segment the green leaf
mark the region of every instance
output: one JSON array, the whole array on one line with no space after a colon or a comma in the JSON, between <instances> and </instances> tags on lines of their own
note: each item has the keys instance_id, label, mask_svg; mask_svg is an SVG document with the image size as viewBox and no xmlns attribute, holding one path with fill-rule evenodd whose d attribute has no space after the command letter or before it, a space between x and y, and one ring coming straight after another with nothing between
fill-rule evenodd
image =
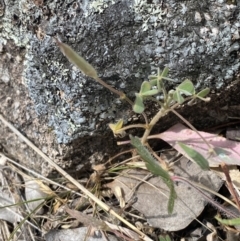
<instances>
[{"instance_id":1,"label":"green leaf","mask_svg":"<svg viewBox=\"0 0 240 241\"><path fill-rule=\"evenodd\" d=\"M141 114L144 110L145 106L144 108L143 99L139 94L136 94L136 98L133 106L133 111L136 113Z\"/></svg>"},{"instance_id":2,"label":"green leaf","mask_svg":"<svg viewBox=\"0 0 240 241\"><path fill-rule=\"evenodd\" d=\"M184 80L176 89L182 93L189 96L189 95L193 95L195 92L194 86L192 82L189 80Z\"/></svg>"},{"instance_id":3,"label":"green leaf","mask_svg":"<svg viewBox=\"0 0 240 241\"><path fill-rule=\"evenodd\" d=\"M94 79L98 77L97 72L93 67L93 66L89 64L86 60L77 54L71 47L64 43L63 43L56 38L55 37L56 42L59 47L61 51L67 58L71 63L75 65L86 75L93 78Z\"/></svg>"},{"instance_id":4,"label":"green leaf","mask_svg":"<svg viewBox=\"0 0 240 241\"><path fill-rule=\"evenodd\" d=\"M165 67L161 74L161 78L163 78L167 76L169 71L169 68L167 67Z\"/></svg>"},{"instance_id":5,"label":"green leaf","mask_svg":"<svg viewBox=\"0 0 240 241\"><path fill-rule=\"evenodd\" d=\"M152 76L148 76L149 82L153 88L154 85L155 86L157 86L158 80L158 76L156 76L150 75Z\"/></svg>"},{"instance_id":6,"label":"green leaf","mask_svg":"<svg viewBox=\"0 0 240 241\"><path fill-rule=\"evenodd\" d=\"M185 99L184 99L181 94L177 89L173 94L173 100L177 101L180 105L181 104L183 103Z\"/></svg>"},{"instance_id":7,"label":"green leaf","mask_svg":"<svg viewBox=\"0 0 240 241\"><path fill-rule=\"evenodd\" d=\"M112 133L115 133L122 128L123 124L123 119L120 119L116 124L110 123L109 126L112 131L114 132Z\"/></svg>"},{"instance_id":8,"label":"green leaf","mask_svg":"<svg viewBox=\"0 0 240 241\"><path fill-rule=\"evenodd\" d=\"M179 81L166 77L161 77L165 80L169 80L167 81L175 82L175 83Z\"/></svg>"},{"instance_id":9,"label":"green leaf","mask_svg":"<svg viewBox=\"0 0 240 241\"><path fill-rule=\"evenodd\" d=\"M165 238L162 234L161 236L160 234L159 241L171 241L171 237L170 239L169 235L165 236Z\"/></svg>"},{"instance_id":10,"label":"green leaf","mask_svg":"<svg viewBox=\"0 0 240 241\"><path fill-rule=\"evenodd\" d=\"M149 81L153 80L157 80L157 76L155 75L149 75L148 77Z\"/></svg>"},{"instance_id":11,"label":"green leaf","mask_svg":"<svg viewBox=\"0 0 240 241\"><path fill-rule=\"evenodd\" d=\"M143 146L139 138L130 136L131 142L131 143L136 149L138 153L146 163L146 166L149 171L153 174L161 177L164 182L168 187L170 190L170 192L168 204L168 212L171 213L173 212L174 204L174 202L177 196L174 188L174 184L168 172L164 170L154 158L145 146Z\"/></svg>"},{"instance_id":12,"label":"green leaf","mask_svg":"<svg viewBox=\"0 0 240 241\"><path fill-rule=\"evenodd\" d=\"M240 225L240 218L230 219L224 219L218 218L216 215L215 217L219 222L223 224L232 226L236 225Z\"/></svg>"},{"instance_id":13,"label":"green leaf","mask_svg":"<svg viewBox=\"0 0 240 241\"><path fill-rule=\"evenodd\" d=\"M141 94L146 92L150 90L151 90L152 86L151 85L148 81L144 81L141 86L141 88L139 93Z\"/></svg>"},{"instance_id":14,"label":"green leaf","mask_svg":"<svg viewBox=\"0 0 240 241\"><path fill-rule=\"evenodd\" d=\"M198 97L199 97L203 98L207 96L209 94L210 90L209 88L206 88L202 90L195 95Z\"/></svg>"},{"instance_id":15,"label":"green leaf","mask_svg":"<svg viewBox=\"0 0 240 241\"><path fill-rule=\"evenodd\" d=\"M192 148L184 144L185 143L178 142L179 146L183 149L190 158L191 159L197 163L201 168L201 169L205 170L209 170L209 164L207 160L198 152L196 151Z\"/></svg>"},{"instance_id":16,"label":"green leaf","mask_svg":"<svg viewBox=\"0 0 240 241\"><path fill-rule=\"evenodd\" d=\"M157 86L157 82L158 78L156 75L150 75L149 77L148 75L149 82L151 85L152 86Z\"/></svg>"},{"instance_id":17,"label":"green leaf","mask_svg":"<svg viewBox=\"0 0 240 241\"><path fill-rule=\"evenodd\" d=\"M157 94L160 92L156 89L152 89L152 90L147 91L141 94L141 96L145 97L150 96L152 96Z\"/></svg>"},{"instance_id":18,"label":"green leaf","mask_svg":"<svg viewBox=\"0 0 240 241\"><path fill-rule=\"evenodd\" d=\"M154 95L158 93L158 90L156 89L152 89L151 90L152 86L148 81L144 81L141 86L141 91L140 89L139 95L143 97L146 96L150 96Z\"/></svg>"}]
</instances>

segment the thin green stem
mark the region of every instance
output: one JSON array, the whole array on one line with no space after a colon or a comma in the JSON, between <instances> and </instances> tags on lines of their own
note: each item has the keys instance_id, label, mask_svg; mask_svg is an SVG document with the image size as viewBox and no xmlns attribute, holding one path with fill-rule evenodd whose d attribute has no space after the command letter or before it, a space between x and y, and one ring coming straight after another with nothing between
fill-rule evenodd
<instances>
[{"instance_id":1,"label":"thin green stem","mask_svg":"<svg viewBox=\"0 0 240 241\"><path fill-rule=\"evenodd\" d=\"M141 140L142 144L146 144L145 143L151 131L154 126L159 120L161 118L167 114L170 110L164 109L166 108L161 108L158 113L154 116L152 120L150 121L149 126L145 131Z\"/></svg>"},{"instance_id":2,"label":"thin green stem","mask_svg":"<svg viewBox=\"0 0 240 241\"><path fill-rule=\"evenodd\" d=\"M178 105L179 107L179 103L175 103L175 104L171 106L171 108L170 109L169 105L171 101L172 100L168 100L164 107L163 105L157 114L156 114L150 122L149 124L149 128L146 129L143 136L141 140L141 141L143 145L146 141L151 131L154 126L159 120L161 118L166 115L169 111L177 107ZM190 99L191 98L186 98L186 100ZM165 96L166 98L169 96Z\"/></svg>"},{"instance_id":3,"label":"thin green stem","mask_svg":"<svg viewBox=\"0 0 240 241\"><path fill-rule=\"evenodd\" d=\"M119 96L121 100L122 99L126 100L132 107L135 104L128 98L124 92L120 91L119 91L115 89L111 86L106 83L101 79L99 77L95 77L97 78L94 78L97 82L103 86L108 89L112 92ZM147 117L145 113L142 113L143 116L145 120L146 125L148 125L148 121Z\"/></svg>"}]
</instances>

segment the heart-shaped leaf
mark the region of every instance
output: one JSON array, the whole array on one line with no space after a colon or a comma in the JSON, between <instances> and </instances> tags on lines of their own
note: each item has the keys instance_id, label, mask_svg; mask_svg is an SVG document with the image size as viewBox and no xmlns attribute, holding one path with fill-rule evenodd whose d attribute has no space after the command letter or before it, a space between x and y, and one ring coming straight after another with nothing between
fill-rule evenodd
<instances>
[{"instance_id":1,"label":"heart-shaped leaf","mask_svg":"<svg viewBox=\"0 0 240 241\"><path fill-rule=\"evenodd\" d=\"M141 86L141 89L139 95L143 97L146 96L150 96L154 95L158 93L158 90L156 89L152 89L151 90L152 86L148 81L144 81Z\"/></svg>"},{"instance_id":2,"label":"heart-shaped leaf","mask_svg":"<svg viewBox=\"0 0 240 241\"><path fill-rule=\"evenodd\" d=\"M181 94L177 89L173 94L173 100L177 101L180 105L181 104L183 103L185 99L184 99Z\"/></svg>"},{"instance_id":3,"label":"heart-shaped leaf","mask_svg":"<svg viewBox=\"0 0 240 241\"><path fill-rule=\"evenodd\" d=\"M151 90L152 86L151 85L148 81L144 81L141 86L140 92L139 92L141 95L150 90Z\"/></svg>"},{"instance_id":4,"label":"heart-shaped leaf","mask_svg":"<svg viewBox=\"0 0 240 241\"><path fill-rule=\"evenodd\" d=\"M167 77L169 70L166 66L162 72L161 73L159 68L158 71L157 75L152 75L148 76L149 81L152 86L158 86L159 91L161 89L161 85L159 85L159 81L163 81L161 80L164 79L172 81L172 79L168 78Z\"/></svg>"},{"instance_id":5,"label":"heart-shaped leaf","mask_svg":"<svg viewBox=\"0 0 240 241\"><path fill-rule=\"evenodd\" d=\"M189 96L189 95L193 95L195 92L194 86L192 82L191 81L187 79L188 80L185 80L175 89L182 93Z\"/></svg>"},{"instance_id":6,"label":"heart-shaped leaf","mask_svg":"<svg viewBox=\"0 0 240 241\"><path fill-rule=\"evenodd\" d=\"M161 78L164 78L168 75L169 69L168 67L165 67L162 72L161 74Z\"/></svg>"},{"instance_id":7,"label":"heart-shaped leaf","mask_svg":"<svg viewBox=\"0 0 240 241\"><path fill-rule=\"evenodd\" d=\"M149 77L148 75L149 82L151 85L152 86L157 86L157 82L158 78L156 75L150 75Z\"/></svg>"}]
</instances>

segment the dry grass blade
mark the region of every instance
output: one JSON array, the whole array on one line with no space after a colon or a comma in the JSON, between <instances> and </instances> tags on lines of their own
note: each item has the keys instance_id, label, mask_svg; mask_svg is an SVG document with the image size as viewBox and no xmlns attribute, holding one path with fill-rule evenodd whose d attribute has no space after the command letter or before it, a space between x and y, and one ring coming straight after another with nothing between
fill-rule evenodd
<instances>
[{"instance_id":1,"label":"dry grass blade","mask_svg":"<svg viewBox=\"0 0 240 241\"><path fill-rule=\"evenodd\" d=\"M7 239L7 237L11 236L10 235L10 233L8 225L6 221L2 221L1 219L0 224L0 241L8 240Z\"/></svg>"},{"instance_id":2,"label":"dry grass blade","mask_svg":"<svg viewBox=\"0 0 240 241\"><path fill-rule=\"evenodd\" d=\"M153 240L147 236L133 225L114 211L107 205L103 202L100 200L93 194L78 182L71 176L55 163L38 148L24 136L11 124L7 121L6 121L4 117L0 114L0 120L20 138L39 155L53 167L68 180L74 184L77 187L86 195L96 203L103 209L108 212L112 215L114 216L134 231L139 234L144 241L148 241Z\"/></svg>"},{"instance_id":3,"label":"dry grass blade","mask_svg":"<svg viewBox=\"0 0 240 241\"><path fill-rule=\"evenodd\" d=\"M11 168L12 169L16 171L16 169L15 165L21 168L32 174L38 178L42 179L40 180L45 180L46 182L57 186L63 188L63 189L75 194L81 197L83 195L65 186L51 180L43 176L28 168L16 162L8 157L7 157L2 153L0 151L0 155L6 158L6 160L14 165L9 164L8 164ZM26 174L24 173L19 170L17 170L17 172L23 176Z\"/></svg>"},{"instance_id":4,"label":"dry grass blade","mask_svg":"<svg viewBox=\"0 0 240 241\"><path fill-rule=\"evenodd\" d=\"M106 221L105 222L109 227L110 229L119 231L120 233L124 233L126 235L132 239L130 240L136 240L138 239L138 235L134 232L126 228L115 225L110 223Z\"/></svg>"}]
</instances>

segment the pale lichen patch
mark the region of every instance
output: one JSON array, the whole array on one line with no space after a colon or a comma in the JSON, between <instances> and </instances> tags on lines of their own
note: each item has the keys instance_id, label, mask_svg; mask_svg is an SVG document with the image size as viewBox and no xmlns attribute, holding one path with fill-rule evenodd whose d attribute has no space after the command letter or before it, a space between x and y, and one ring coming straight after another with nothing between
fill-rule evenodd
<instances>
[{"instance_id":1,"label":"pale lichen patch","mask_svg":"<svg viewBox=\"0 0 240 241\"><path fill-rule=\"evenodd\" d=\"M96 0L91 3L90 4L90 9L92 9L96 12L101 13L103 13L104 10L111 4L111 5L116 3L116 1L114 0Z\"/></svg>"},{"instance_id":2,"label":"pale lichen patch","mask_svg":"<svg viewBox=\"0 0 240 241\"><path fill-rule=\"evenodd\" d=\"M153 26L155 27L157 26L159 21L164 21L163 16L166 16L167 12L167 8L162 8L161 4L157 3L153 1L151 4L146 1L148 0L135 0L134 2L133 0L132 6L131 6L136 15L135 21L142 21L142 27L143 31L147 31L149 28L149 26Z\"/></svg>"}]
</instances>

